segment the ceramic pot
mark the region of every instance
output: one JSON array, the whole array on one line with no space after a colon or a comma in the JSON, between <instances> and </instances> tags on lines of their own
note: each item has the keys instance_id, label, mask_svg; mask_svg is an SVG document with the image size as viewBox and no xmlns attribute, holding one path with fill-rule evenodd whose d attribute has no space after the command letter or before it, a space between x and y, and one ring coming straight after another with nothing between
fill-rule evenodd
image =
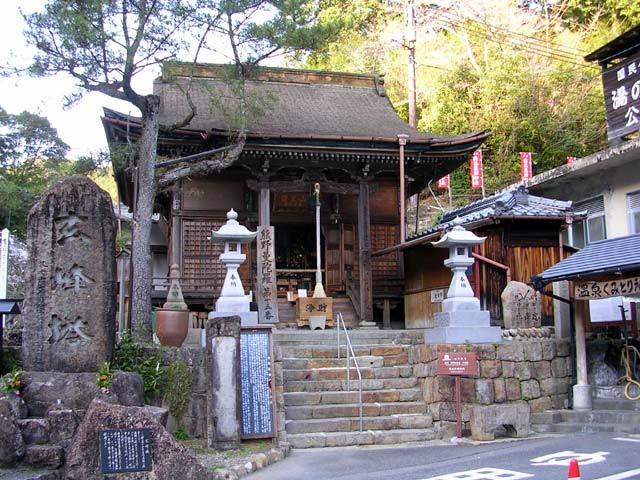
<instances>
[{"instance_id":1,"label":"ceramic pot","mask_svg":"<svg viewBox=\"0 0 640 480\"><path fill-rule=\"evenodd\" d=\"M165 309L156 309L155 316L156 334L162 346L171 346L180 347L188 334L189 318L189 310Z\"/></svg>"}]
</instances>

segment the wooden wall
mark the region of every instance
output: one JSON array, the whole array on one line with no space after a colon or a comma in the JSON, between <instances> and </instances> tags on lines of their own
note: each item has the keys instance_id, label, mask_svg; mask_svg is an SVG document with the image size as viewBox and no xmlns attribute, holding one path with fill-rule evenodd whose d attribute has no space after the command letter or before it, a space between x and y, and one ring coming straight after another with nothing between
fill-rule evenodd
<instances>
[{"instance_id":1,"label":"wooden wall","mask_svg":"<svg viewBox=\"0 0 640 480\"><path fill-rule=\"evenodd\" d=\"M532 277L560 261L559 242L559 230L562 222L526 220L504 220L500 224L484 227L474 232L480 236L486 236L485 242L479 246L479 254L492 260L510 267L512 280L527 283ZM405 312L407 328L418 327L431 321L435 312L440 311L440 305L431 303L431 291L448 286L451 278L451 271L442 264L448 253L447 249L437 249L425 244L404 251L405 269ZM480 270L480 295L482 307L489 310L493 321L502 320L501 294L507 283L505 270L477 260ZM549 297L542 297L542 315L543 325L553 325L553 302ZM470 282L474 282L473 274L468 274Z\"/></svg>"}]
</instances>

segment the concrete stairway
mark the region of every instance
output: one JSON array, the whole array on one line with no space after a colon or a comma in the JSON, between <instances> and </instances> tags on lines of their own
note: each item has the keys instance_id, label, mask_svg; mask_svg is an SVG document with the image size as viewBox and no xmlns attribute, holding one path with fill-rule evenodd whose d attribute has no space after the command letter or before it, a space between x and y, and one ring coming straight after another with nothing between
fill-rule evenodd
<instances>
[{"instance_id":1,"label":"concrete stairway","mask_svg":"<svg viewBox=\"0 0 640 480\"><path fill-rule=\"evenodd\" d=\"M579 432L613 432L631 434L640 434L640 401L630 401L623 396L623 386L597 387L594 392L593 409L589 411L561 410L545 411L531 415L531 428L537 432L572 433Z\"/></svg>"},{"instance_id":2,"label":"concrete stairway","mask_svg":"<svg viewBox=\"0 0 640 480\"><path fill-rule=\"evenodd\" d=\"M345 350L343 345L341 359L337 359L336 331L312 332L274 332L274 342L281 347L283 365L284 397L287 439L294 448L401 443L435 439L431 415L427 415L420 382L413 375L413 368L408 362L408 348L422 340L422 332L400 331L377 331L351 330L350 336L362 375L363 429L359 431L358 379L355 367L350 369L351 391L347 391Z\"/></svg>"}]
</instances>

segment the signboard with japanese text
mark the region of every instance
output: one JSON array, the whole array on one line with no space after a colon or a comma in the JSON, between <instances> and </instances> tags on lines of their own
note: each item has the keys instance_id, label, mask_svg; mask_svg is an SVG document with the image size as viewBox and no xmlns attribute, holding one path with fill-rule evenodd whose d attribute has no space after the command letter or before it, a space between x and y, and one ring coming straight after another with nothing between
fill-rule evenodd
<instances>
[{"instance_id":1,"label":"signboard with japanese text","mask_svg":"<svg viewBox=\"0 0 640 480\"><path fill-rule=\"evenodd\" d=\"M271 438L275 436L274 413L274 394L272 378L272 360L271 327L255 327L253 328L242 328L240 335L240 367L241 389L241 438Z\"/></svg>"},{"instance_id":2,"label":"signboard with japanese text","mask_svg":"<svg viewBox=\"0 0 640 480\"><path fill-rule=\"evenodd\" d=\"M532 170L532 152L521 152L519 153L521 168L521 180L526 180L531 179L533 175Z\"/></svg>"},{"instance_id":3,"label":"signboard with japanese text","mask_svg":"<svg viewBox=\"0 0 640 480\"><path fill-rule=\"evenodd\" d=\"M483 188L483 177L482 150L475 150L470 162L471 188Z\"/></svg>"},{"instance_id":4,"label":"signboard with japanese text","mask_svg":"<svg viewBox=\"0 0 640 480\"><path fill-rule=\"evenodd\" d=\"M609 141L622 139L627 135L640 129L640 53L635 53L634 55L619 63L603 70L602 78L606 110Z\"/></svg>"},{"instance_id":5,"label":"signboard with japanese text","mask_svg":"<svg viewBox=\"0 0 640 480\"><path fill-rule=\"evenodd\" d=\"M437 366L437 375L468 376L472 376L477 375L478 371L475 352L449 352L445 353L438 353Z\"/></svg>"},{"instance_id":6,"label":"signboard with japanese text","mask_svg":"<svg viewBox=\"0 0 640 480\"><path fill-rule=\"evenodd\" d=\"M101 467L101 473L107 474L131 472L152 471L152 448L151 429L147 428L133 428L131 429L111 429L99 431L99 440Z\"/></svg>"},{"instance_id":7,"label":"signboard with japanese text","mask_svg":"<svg viewBox=\"0 0 640 480\"><path fill-rule=\"evenodd\" d=\"M274 227L270 226L258 226L257 245L257 282L258 288L257 297L259 317L259 323L278 323L277 286L274 247Z\"/></svg>"},{"instance_id":8,"label":"signboard with japanese text","mask_svg":"<svg viewBox=\"0 0 640 480\"><path fill-rule=\"evenodd\" d=\"M326 315L326 326L334 326L333 315L333 298L329 297L320 298L306 297L299 297L297 301L297 322L299 326L309 325L308 324L310 316Z\"/></svg>"},{"instance_id":9,"label":"signboard with japanese text","mask_svg":"<svg viewBox=\"0 0 640 480\"><path fill-rule=\"evenodd\" d=\"M581 300L600 299L621 296L636 296L640 295L640 277L632 277L630 278L596 282L597 281L576 281L574 284L574 295L576 299Z\"/></svg>"}]
</instances>

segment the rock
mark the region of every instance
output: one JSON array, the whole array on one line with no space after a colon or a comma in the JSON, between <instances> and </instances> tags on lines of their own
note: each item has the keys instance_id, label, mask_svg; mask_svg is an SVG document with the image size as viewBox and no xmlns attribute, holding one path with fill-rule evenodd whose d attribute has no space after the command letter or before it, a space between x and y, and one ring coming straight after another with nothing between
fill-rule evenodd
<instances>
[{"instance_id":1,"label":"rock","mask_svg":"<svg viewBox=\"0 0 640 480\"><path fill-rule=\"evenodd\" d=\"M44 417L50 408L58 406L60 400L60 405L68 409L79 410L86 410L95 396L100 394L100 390L96 383L94 372L78 373L38 372L24 372L25 385L23 396L31 416ZM137 373L115 371L113 375L113 386L111 394L115 402L127 405L143 405L143 386L141 378Z\"/></svg>"},{"instance_id":2,"label":"rock","mask_svg":"<svg viewBox=\"0 0 640 480\"><path fill-rule=\"evenodd\" d=\"M79 424L79 419L77 414L71 409L61 406L50 409L47 415L50 428L50 435L51 441L60 444L66 444L73 436Z\"/></svg>"},{"instance_id":3,"label":"rock","mask_svg":"<svg viewBox=\"0 0 640 480\"><path fill-rule=\"evenodd\" d=\"M23 419L27 418L28 414L28 409L26 403L21 395L10 394L5 397L8 401L17 419Z\"/></svg>"},{"instance_id":4,"label":"rock","mask_svg":"<svg viewBox=\"0 0 640 480\"><path fill-rule=\"evenodd\" d=\"M73 176L57 182L44 193L29 214L27 235L29 276L22 315L23 320L22 355L24 369L31 371L85 372L95 371L99 363L110 360L115 343L116 279L115 250L115 222L110 196L87 177Z\"/></svg>"},{"instance_id":5,"label":"rock","mask_svg":"<svg viewBox=\"0 0 640 480\"><path fill-rule=\"evenodd\" d=\"M25 454L25 445L18 421L9 400L3 396L0 400L0 466L7 467L15 465Z\"/></svg>"},{"instance_id":6,"label":"rock","mask_svg":"<svg viewBox=\"0 0 640 480\"><path fill-rule=\"evenodd\" d=\"M62 465L64 460L64 450L62 446L58 445L31 445L27 447L24 460L27 465L36 468L56 469Z\"/></svg>"},{"instance_id":7,"label":"rock","mask_svg":"<svg viewBox=\"0 0 640 480\"><path fill-rule=\"evenodd\" d=\"M96 480L105 478L101 471L99 449L99 432L106 429L147 428L151 429L152 445L152 471L133 474L109 475L109 478L124 478L168 480L173 479L208 479L215 478L215 474L199 463L187 448L172 437L157 420L157 416L144 407L131 407L111 404L95 399L91 404L71 443L65 465L65 478L69 480Z\"/></svg>"},{"instance_id":8,"label":"rock","mask_svg":"<svg viewBox=\"0 0 640 480\"><path fill-rule=\"evenodd\" d=\"M28 419L23 419L18 421L22 434L24 440L26 444L44 444L49 442L50 434L48 421L41 418L30 418Z\"/></svg>"},{"instance_id":9,"label":"rock","mask_svg":"<svg viewBox=\"0 0 640 480\"><path fill-rule=\"evenodd\" d=\"M541 327L541 294L522 282L510 281L504 290L501 295L503 310L504 329L537 327Z\"/></svg>"}]
</instances>

